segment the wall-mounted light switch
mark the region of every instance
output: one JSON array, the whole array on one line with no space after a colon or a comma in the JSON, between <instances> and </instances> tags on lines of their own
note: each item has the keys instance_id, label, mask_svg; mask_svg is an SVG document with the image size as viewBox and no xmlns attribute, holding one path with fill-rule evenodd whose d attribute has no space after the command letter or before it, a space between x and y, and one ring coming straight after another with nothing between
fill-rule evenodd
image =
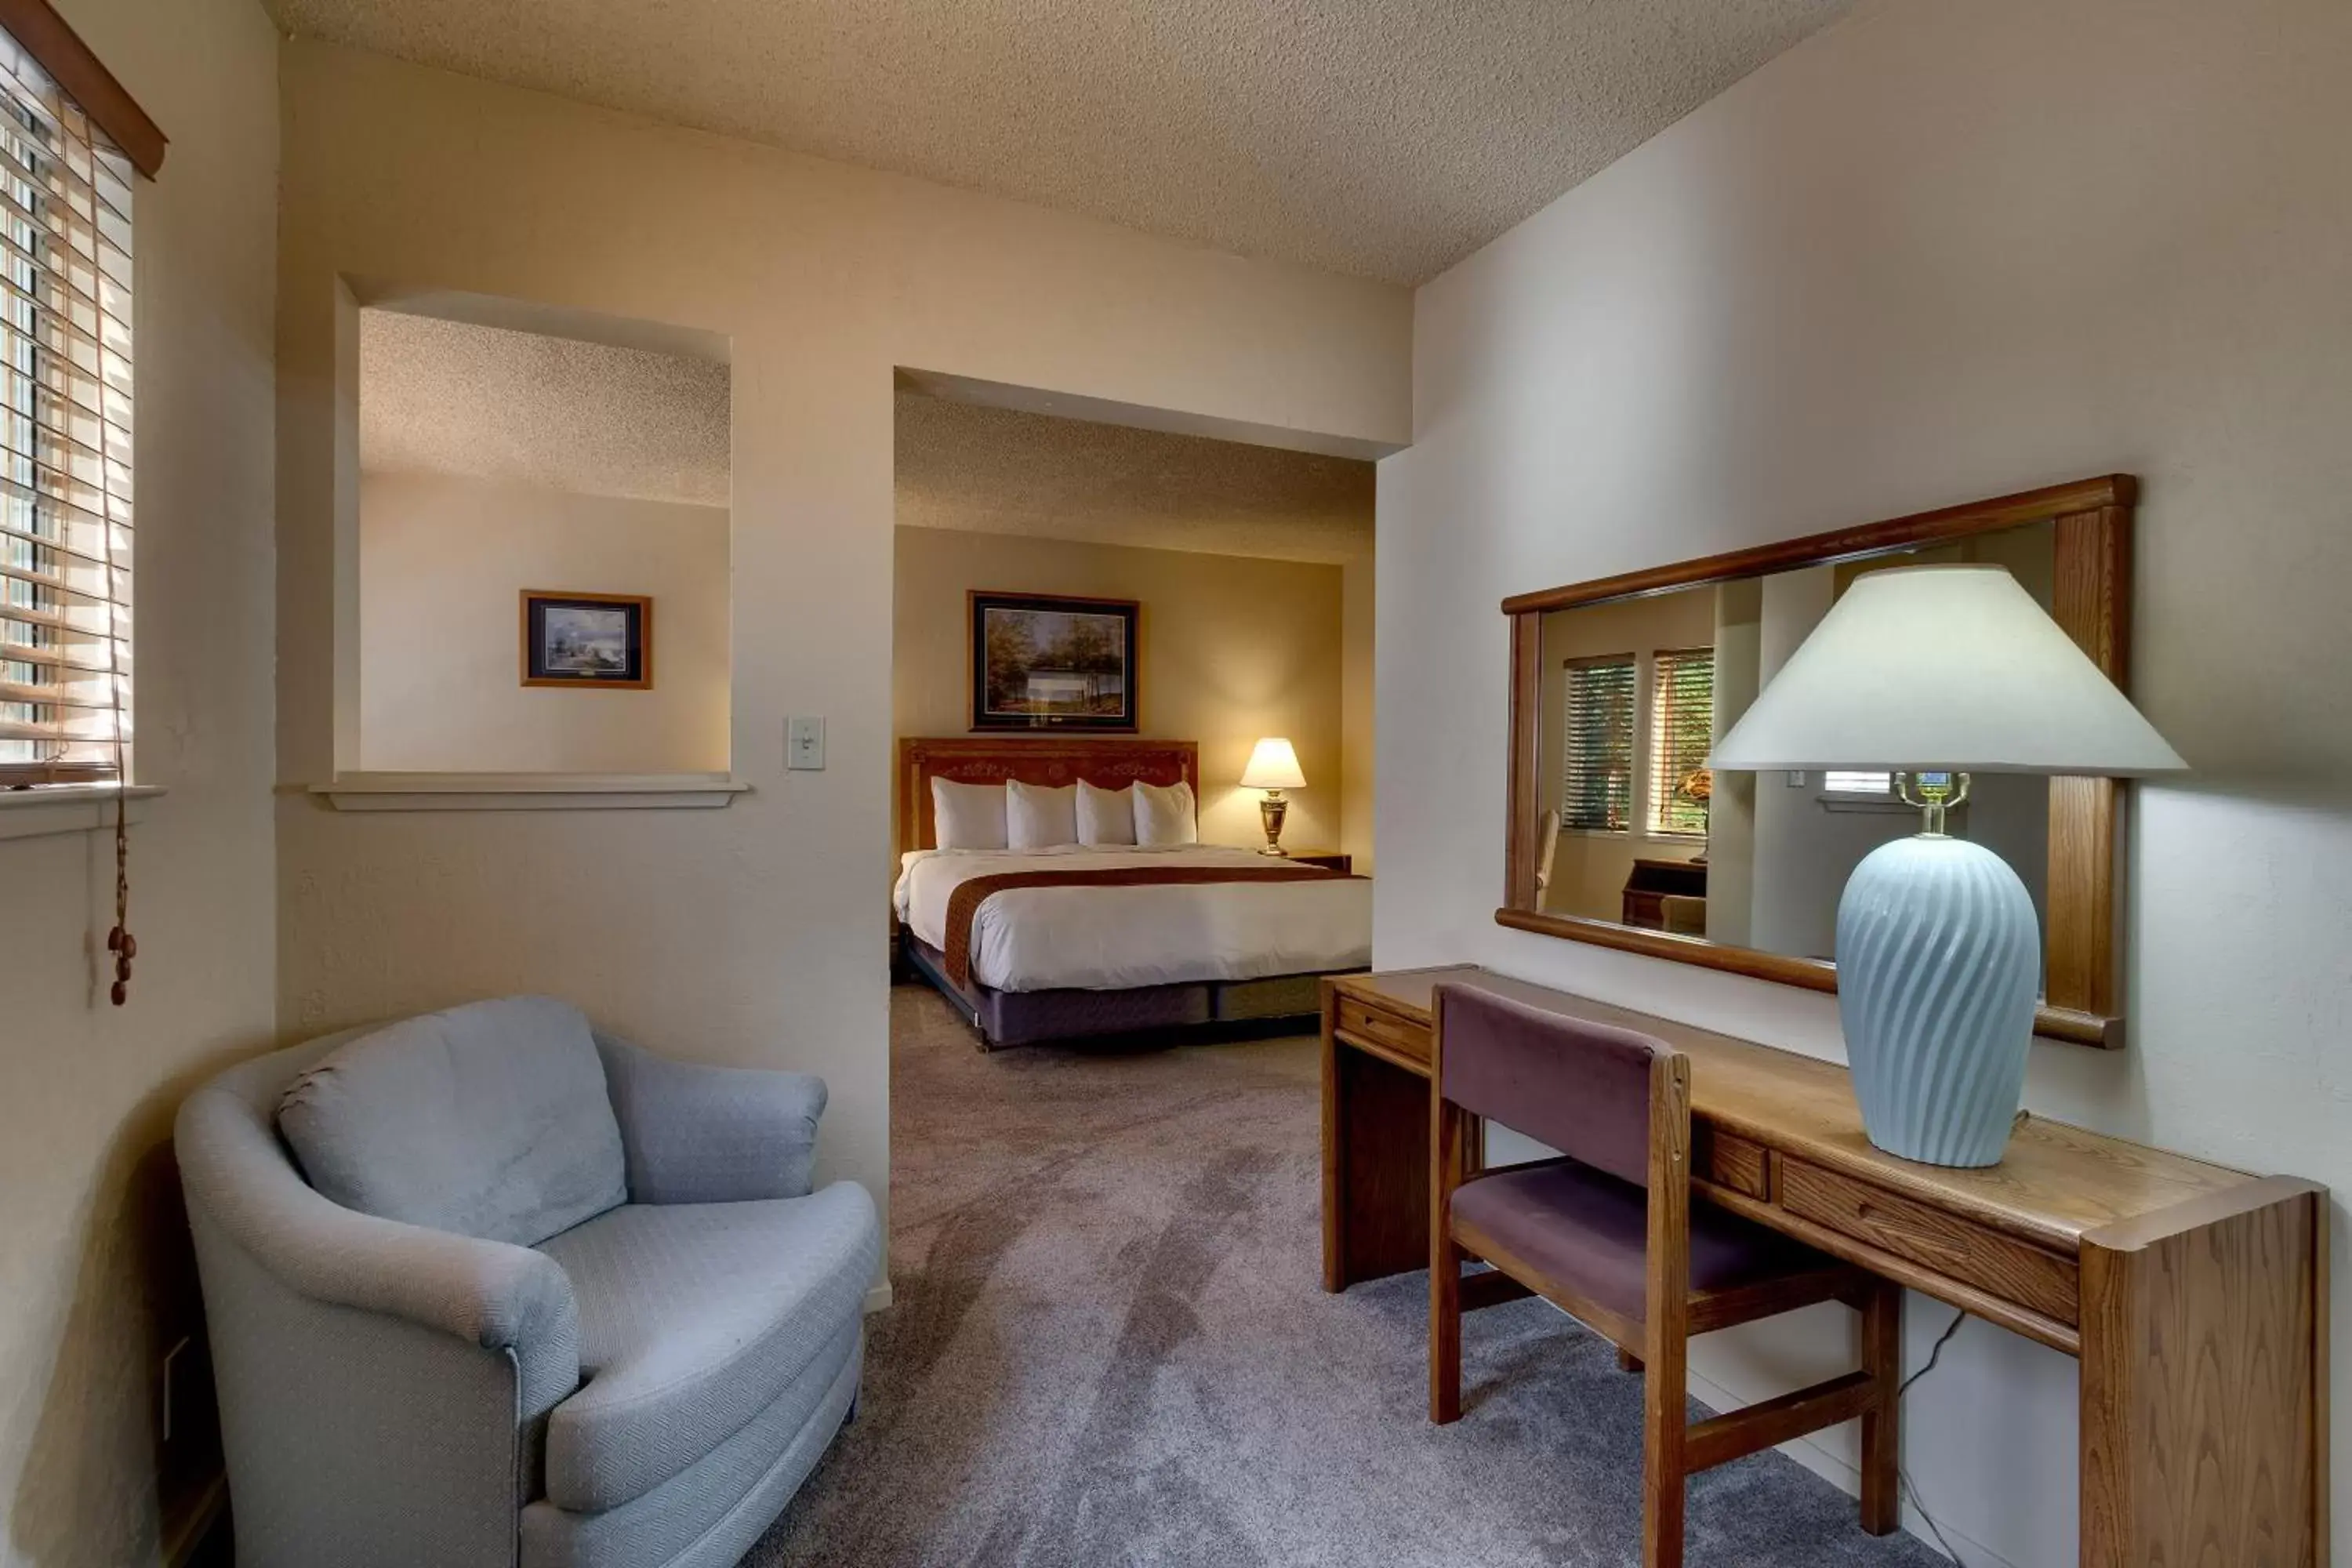
<instances>
[{"instance_id":1,"label":"wall-mounted light switch","mask_svg":"<svg viewBox=\"0 0 2352 1568\"><path fill-rule=\"evenodd\" d=\"M824 766L824 720L821 717L792 717L787 720L787 766L790 771L805 771L822 770Z\"/></svg>"},{"instance_id":2,"label":"wall-mounted light switch","mask_svg":"<svg viewBox=\"0 0 2352 1568\"><path fill-rule=\"evenodd\" d=\"M1790 788L1806 788L1809 774L1806 771L1792 771L1786 773L1784 783Z\"/></svg>"}]
</instances>

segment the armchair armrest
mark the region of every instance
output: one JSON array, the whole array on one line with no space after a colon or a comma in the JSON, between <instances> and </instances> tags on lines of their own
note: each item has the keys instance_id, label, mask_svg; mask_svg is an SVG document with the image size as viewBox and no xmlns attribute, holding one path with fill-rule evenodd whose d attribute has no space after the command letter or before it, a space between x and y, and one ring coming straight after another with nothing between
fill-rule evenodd
<instances>
[{"instance_id":1,"label":"armchair armrest","mask_svg":"<svg viewBox=\"0 0 2352 1568\"><path fill-rule=\"evenodd\" d=\"M492 1352L511 1352L518 1366L525 1411L543 1411L579 1384L577 1305L569 1279L552 1259L530 1248L422 1227L344 1208L315 1192L295 1173L267 1126L238 1096L215 1088L193 1096L180 1110L174 1142L192 1217L215 1227L281 1289L310 1301L395 1319Z\"/></svg>"},{"instance_id":2,"label":"armchair armrest","mask_svg":"<svg viewBox=\"0 0 2352 1568\"><path fill-rule=\"evenodd\" d=\"M828 1096L823 1079L794 1071L718 1067L677 1061L600 1033L595 1037L623 1138L631 1201L656 1205L729 1202L803 1196L811 1190L817 1127Z\"/></svg>"}]
</instances>

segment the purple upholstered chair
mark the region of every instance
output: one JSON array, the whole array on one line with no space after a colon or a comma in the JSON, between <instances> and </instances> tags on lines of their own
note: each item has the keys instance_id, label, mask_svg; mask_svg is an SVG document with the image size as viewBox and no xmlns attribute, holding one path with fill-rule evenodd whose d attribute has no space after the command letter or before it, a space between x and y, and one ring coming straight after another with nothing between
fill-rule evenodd
<instances>
[{"instance_id":1,"label":"purple upholstered chair","mask_svg":"<svg viewBox=\"0 0 2352 1568\"><path fill-rule=\"evenodd\" d=\"M1650 1037L1548 1012L1472 985L1444 984L1435 988L1430 1363L1432 1420L1449 1424L1461 1416L1463 1263L1481 1258L1499 1272L1474 1286L1484 1301L1538 1292L1617 1345L1622 1363L1644 1374L1644 1568L1680 1568L1686 1476L1846 1419L1863 1419L1863 1528L1876 1535L1895 1528L1900 1288L1741 1217L1692 1193L1689 1058ZM1685 1423L1686 1338L1830 1300L1843 1300L1864 1313L1864 1364L1859 1372L1693 1426ZM1494 1120L1559 1150L1562 1157L1483 1172L1483 1121Z\"/></svg>"}]
</instances>

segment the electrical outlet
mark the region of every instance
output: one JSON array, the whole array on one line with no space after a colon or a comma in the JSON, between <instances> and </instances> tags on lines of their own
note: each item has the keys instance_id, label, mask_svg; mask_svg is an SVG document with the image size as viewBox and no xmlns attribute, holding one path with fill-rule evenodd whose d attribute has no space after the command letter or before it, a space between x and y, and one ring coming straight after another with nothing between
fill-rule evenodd
<instances>
[{"instance_id":1,"label":"electrical outlet","mask_svg":"<svg viewBox=\"0 0 2352 1568\"><path fill-rule=\"evenodd\" d=\"M793 717L787 719L787 768L793 771L822 771L824 766L824 720L821 717Z\"/></svg>"}]
</instances>

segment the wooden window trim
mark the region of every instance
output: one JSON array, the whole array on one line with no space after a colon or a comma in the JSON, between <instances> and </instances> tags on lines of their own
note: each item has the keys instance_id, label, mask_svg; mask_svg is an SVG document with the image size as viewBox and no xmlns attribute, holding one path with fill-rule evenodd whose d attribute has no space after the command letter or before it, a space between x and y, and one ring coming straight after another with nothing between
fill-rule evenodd
<instances>
[{"instance_id":1,"label":"wooden window trim","mask_svg":"<svg viewBox=\"0 0 2352 1568\"><path fill-rule=\"evenodd\" d=\"M163 164L168 139L111 72L47 0L0 0L0 29L5 29L107 135L144 177L155 179Z\"/></svg>"}]
</instances>

